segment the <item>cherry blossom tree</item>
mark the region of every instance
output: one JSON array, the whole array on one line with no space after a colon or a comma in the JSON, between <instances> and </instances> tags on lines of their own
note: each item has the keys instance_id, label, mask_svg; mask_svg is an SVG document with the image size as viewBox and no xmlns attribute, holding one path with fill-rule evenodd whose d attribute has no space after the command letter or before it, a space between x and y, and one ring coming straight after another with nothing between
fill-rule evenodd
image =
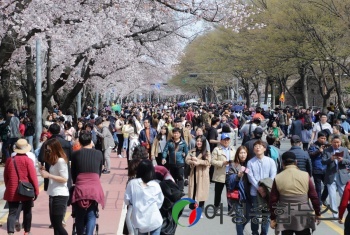
<instances>
[{"instance_id":1,"label":"cherry blossom tree","mask_svg":"<svg viewBox=\"0 0 350 235\"><path fill-rule=\"evenodd\" d=\"M85 84L95 90L102 92L113 87L121 97L136 92L149 89L149 84L161 81L171 72L172 65L177 62L178 54L183 48L184 43L189 36L187 29L200 20L217 23L223 22L232 24L239 19L244 17L244 5L234 1L223 0L219 1L207 0L190 1L186 0L85 0L75 1L65 0L61 1L45 0L2 0L0 4L0 73L1 79L0 98L5 101L2 106L2 112L7 107L14 104L14 97L19 95L11 92L20 88L30 110L34 110L35 98L35 73L40 72L44 75L43 90L43 107L50 107L51 99L58 101L66 111L75 97L82 89ZM35 42L39 37L42 42L43 50L41 56L43 60L42 71L34 71L35 62L33 53Z\"/></svg>"}]
</instances>

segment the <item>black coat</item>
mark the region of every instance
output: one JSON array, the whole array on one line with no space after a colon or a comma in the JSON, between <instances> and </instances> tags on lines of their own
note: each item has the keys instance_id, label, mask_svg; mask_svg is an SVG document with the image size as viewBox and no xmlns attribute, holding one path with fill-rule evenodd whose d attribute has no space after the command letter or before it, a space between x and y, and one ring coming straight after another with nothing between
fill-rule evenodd
<instances>
[{"instance_id":1,"label":"black coat","mask_svg":"<svg viewBox=\"0 0 350 235\"><path fill-rule=\"evenodd\" d=\"M302 135L303 125L301 120L299 119L297 120L295 120L292 122L290 134L293 135L298 135L301 139Z\"/></svg>"}]
</instances>

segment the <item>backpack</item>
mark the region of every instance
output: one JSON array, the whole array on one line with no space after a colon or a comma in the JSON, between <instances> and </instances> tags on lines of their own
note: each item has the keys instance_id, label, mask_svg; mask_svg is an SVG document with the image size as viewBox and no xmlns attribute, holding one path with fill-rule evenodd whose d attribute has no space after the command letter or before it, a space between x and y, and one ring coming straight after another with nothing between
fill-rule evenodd
<instances>
[{"instance_id":1,"label":"backpack","mask_svg":"<svg viewBox=\"0 0 350 235\"><path fill-rule=\"evenodd\" d=\"M27 122L29 123L26 123L24 136L33 136L35 133L35 128L33 123L31 122Z\"/></svg>"},{"instance_id":2,"label":"backpack","mask_svg":"<svg viewBox=\"0 0 350 235\"><path fill-rule=\"evenodd\" d=\"M269 145L267 148L268 151L267 152L268 156L274 160L276 164L277 173L281 172L282 170L282 166L280 158L278 149L274 146Z\"/></svg>"},{"instance_id":3,"label":"backpack","mask_svg":"<svg viewBox=\"0 0 350 235\"><path fill-rule=\"evenodd\" d=\"M9 125L6 125L5 121L4 123L0 124L0 138L2 141L6 141L8 137L9 133Z\"/></svg>"}]
</instances>

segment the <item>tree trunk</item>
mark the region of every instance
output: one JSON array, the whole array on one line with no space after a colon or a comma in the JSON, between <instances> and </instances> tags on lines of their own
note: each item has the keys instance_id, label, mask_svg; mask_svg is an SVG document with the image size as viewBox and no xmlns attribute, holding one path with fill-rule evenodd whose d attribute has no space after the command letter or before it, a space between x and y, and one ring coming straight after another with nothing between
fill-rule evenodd
<instances>
[{"instance_id":1,"label":"tree trunk","mask_svg":"<svg viewBox=\"0 0 350 235\"><path fill-rule=\"evenodd\" d=\"M26 97L27 99L25 100L26 106L27 106L30 113L30 116L34 118L35 121L36 111L36 92L34 80L34 72L33 74L34 68L34 62L32 58L32 49L29 45L25 47L26 55L26 81L22 81L22 85L27 88L25 89L26 93Z\"/></svg>"},{"instance_id":2,"label":"tree trunk","mask_svg":"<svg viewBox=\"0 0 350 235\"><path fill-rule=\"evenodd\" d=\"M52 54L52 41L50 39L47 41L48 45L47 57L46 78L47 88L48 90L52 90L52 85L51 74L52 62L51 58Z\"/></svg>"},{"instance_id":3,"label":"tree trunk","mask_svg":"<svg viewBox=\"0 0 350 235\"><path fill-rule=\"evenodd\" d=\"M265 93L264 104L267 105L268 103L268 97L269 93L268 95L269 85L269 78L266 78L265 87Z\"/></svg>"},{"instance_id":4,"label":"tree trunk","mask_svg":"<svg viewBox=\"0 0 350 235\"><path fill-rule=\"evenodd\" d=\"M304 108L308 108L309 107L308 98L308 77L306 73L307 65L305 64L300 64L298 68L298 73L299 73L302 85L302 90L303 106Z\"/></svg>"},{"instance_id":5,"label":"tree trunk","mask_svg":"<svg viewBox=\"0 0 350 235\"><path fill-rule=\"evenodd\" d=\"M276 105L275 104L275 81L273 81L270 83L271 87L271 109L275 109Z\"/></svg>"},{"instance_id":6,"label":"tree trunk","mask_svg":"<svg viewBox=\"0 0 350 235\"><path fill-rule=\"evenodd\" d=\"M90 75L91 68L93 65L95 61L92 59L91 59L88 64L85 71L84 72L83 81L77 83L71 91L67 94L63 103L60 107L60 108L64 114L65 113L72 103L72 102L81 90L83 87L86 81L89 79Z\"/></svg>"},{"instance_id":7,"label":"tree trunk","mask_svg":"<svg viewBox=\"0 0 350 235\"><path fill-rule=\"evenodd\" d=\"M10 71L6 69L2 69L0 75L1 79L0 81L1 85L0 90L0 100L1 100L0 104L1 112L5 118L6 110L10 108L14 108L14 100L11 99L10 92L13 88L11 85L11 79L10 81L11 75Z\"/></svg>"}]
</instances>

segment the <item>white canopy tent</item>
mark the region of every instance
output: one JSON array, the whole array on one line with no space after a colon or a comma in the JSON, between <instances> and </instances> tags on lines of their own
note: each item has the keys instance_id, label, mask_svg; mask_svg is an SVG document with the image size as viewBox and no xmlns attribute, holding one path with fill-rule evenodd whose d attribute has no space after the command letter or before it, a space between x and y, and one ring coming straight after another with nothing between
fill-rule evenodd
<instances>
[{"instance_id":1,"label":"white canopy tent","mask_svg":"<svg viewBox=\"0 0 350 235\"><path fill-rule=\"evenodd\" d=\"M188 104L193 103L197 103L199 102L195 99L190 99L184 102Z\"/></svg>"}]
</instances>

